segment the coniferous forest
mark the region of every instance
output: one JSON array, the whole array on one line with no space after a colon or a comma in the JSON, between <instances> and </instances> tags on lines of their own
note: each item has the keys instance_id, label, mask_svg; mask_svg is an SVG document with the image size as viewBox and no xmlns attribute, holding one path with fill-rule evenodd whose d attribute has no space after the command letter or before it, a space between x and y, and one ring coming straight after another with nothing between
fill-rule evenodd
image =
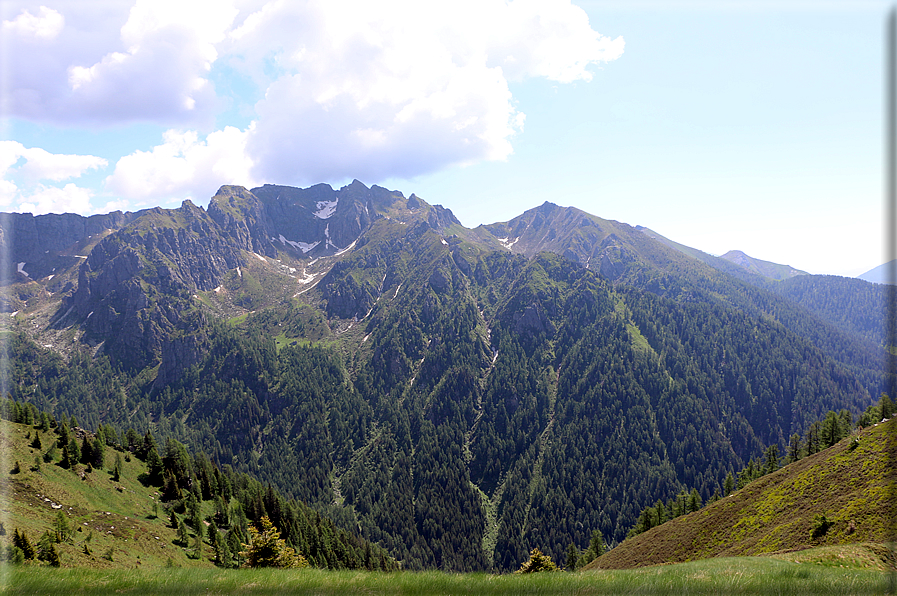
<instances>
[{"instance_id":1,"label":"coniferous forest","mask_svg":"<svg viewBox=\"0 0 897 596\"><path fill-rule=\"evenodd\" d=\"M409 569L514 571L535 547L560 562L572 548L586 550L596 535L612 547L647 519L646 509L708 502L774 448L781 454L833 412L857 418L889 388L882 332L884 294L865 282L807 275L777 283L747 274L735 276L651 239L634 228L548 203L509 222L468 230L446 210L381 188L354 184L343 189L327 238L344 238L308 253L295 247L301 221L288 215L324 190L223 188L205 211L193 206L128 215L121 227L95 242L87 259L69 269L69 281L18 281L6 289L6 301L19 308L8 333L8 398L118 437L152 436L163 462L158 478L174 498L184 498L186 469L194 470L205 499L219 497L208 473L244 488L239 499L249 520L268 515L300 552L322 566L337 565L299 537L310 516L320 516L376 545ZM25 288L42 282L46 290L29 299Z\"/></svg>"}]
</instances>

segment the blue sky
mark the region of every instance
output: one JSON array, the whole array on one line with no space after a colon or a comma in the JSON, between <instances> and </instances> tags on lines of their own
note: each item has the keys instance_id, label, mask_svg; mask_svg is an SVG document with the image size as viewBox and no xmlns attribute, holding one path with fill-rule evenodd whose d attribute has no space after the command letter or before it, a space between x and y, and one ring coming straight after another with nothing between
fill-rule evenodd
<instances>
[{"instance_id":1,"label":"blue sky","mask_svg":"<svg viewBox=\"0 0 897 596\"><path fill-rule=\"evenodd\" d=\"M574 206L604 218L643 225L677 241L718 255L732 249L815 273L854 276L882 263L882 118L884 2L625 2L533 0L459 2L448 5L422 2L248 1L25 2L2 0L0 210L91 213L177 205L186 197L203 206L221 184L345 184L356 178L450 207L466 226L506 220L545 201Z\"/></svg>"}]
</instances>

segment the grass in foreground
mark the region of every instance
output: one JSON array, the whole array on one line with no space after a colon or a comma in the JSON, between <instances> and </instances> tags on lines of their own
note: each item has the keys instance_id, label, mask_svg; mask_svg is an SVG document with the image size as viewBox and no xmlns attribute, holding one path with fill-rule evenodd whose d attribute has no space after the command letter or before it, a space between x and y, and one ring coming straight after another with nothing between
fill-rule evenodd
<instances>
[{"instance_id":1,"label":"grass in foreground","mask_svg":"<svg viewBox=\"0 0 897 596\"><path fill-rule=\"evenodd\" d=\"M68 594L73 595L130 594L178 595L239 594L248 596L274 594L445 595L478 594L512 595L669 594L793 594L848 595L889 594L891 576L881 571L824 567L760 557L719 559L631 570L519 575L453 574L434 572L388 574L347 571L338 572L307 569L299 571L265 570L169 569L111 570L38 568L34 567L0 568L0 591L12 595Z\"/></svg>"}]
</instances>

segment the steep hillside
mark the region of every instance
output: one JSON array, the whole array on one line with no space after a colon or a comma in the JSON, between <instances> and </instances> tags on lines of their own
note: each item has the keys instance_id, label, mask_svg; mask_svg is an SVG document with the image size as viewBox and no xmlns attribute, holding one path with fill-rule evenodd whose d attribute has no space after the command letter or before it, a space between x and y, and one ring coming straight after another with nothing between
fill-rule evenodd
<instances>
[{"instance_id":1,"label":"steep hillside","mask_svg":"<svg viewBox=\"0 0 897 596\"><path fill-rule=\"evenodd\" d=\"M751 555L794 551L820 546L867 543L882 544L894 538L896 513L894 463L897 459L897 420L893 419L864 430L819 453L804 458L758 480L701 510L672 520L627 540L591 563L586 569L616 569L695 560L709 557Z\"/></svg>"},{"instance_id":2,"label":"steep hillside","mask_svg":"<svg viewBox=\"0 0 897 596\"><path fill-rule=\"evenodd\" d=\"M883 349L829 324L792 301L682 252L632 227L547 203L508 222L467 230L444 208L358 181L336 191L323 184L307 189L222 187L206 211L186 202L179 210L150 209L100 241L80 268L77 286L30 303L11 319L12 397L96 425L103 423L173 437L320 509L388 549L409 568L515 569L534 545L561 561L569 543L584 545L595 528L612 542L621 541L644 506L694 486L708 499L724 479L772 442L782 445L830 409L860 413L881 393Z\"/></svg>"},{"instance_id":3,"label":"steep hillside","mask_svg":"<svg viewBox=\"0 0 897 596\"><path fill-rule=\"evenodd\" d=\"M867 297L869 289L855 286L848 289L833 281L835 277L800 275L786 282L779 282L760 271L749 269L723 258L712 256L666 238L646 228L602 219L573 208L546 203L507 222L477 228L492 234L508 250L531 257L541 250L550 250L595 271L613 284L639 288L679 303L701 302L738 309L757 317L776 320L790 331L808 339L860 377L870 394L877 395L889 387L881 378L882 342L876 338L884 327L881 311ZM791 289L808 286L820 289L828 304ZM791 268L765 263L767 274Z\"/></svg>"},{"instance_id":4,"label":"steep hillside","mask_svg":"<svg viewBox=\"0 0 897 596\"><path fill-rule=\"evenodd\" d=\"M814 275L812 276L800 276L781 282L773 287L774 291L802 306L824 320L829 321L840 328L881 346L886 344L886 301L889 290L887 286L875 284L858 279L833 276Z\"/></svg>"},{"instance_id":5,"label":"steep hillside","mask_svg":"<svg viewBox=\"0 0 897 596\"><path fill-rule=\"evenodd\" d=\"M62 567L120 568L237 566L242 543L248 543L247 525L268 514L278 524L283 536L315 566L337 568L396 569L396 564L384 551L334 526L332 522L299 503L289 502L249 477L218 469L202 454L188 455L179 444L168 442L158 462L163 471L154 476L152 458L139 455L146 438L123 446L111 435L102 437L103 454L98 456L94 450L86 462L65 463L68 445L61 449L56 444L65 433L78 445L90 445L100 436L77 427L61 429L63 425L5 400L0 405L0 445L3 455L0 488L4 507L0 521L0 545L6 553L15 533L24 534L35 550L43 539L57 552ZM172 518L185 520L185 542ZM196 521L190 521L191 498L198 511ZM7 417L34 420L35 424L11 422ZM228 541L228 550L215 544ZM173 474L188 476L177 481ZM223 549L229 553L221 560Z\"/></svg>"},{"instance_id":6,"label":"steep hillside","mask_svg":"<svg viewBox=\"0 0 897 596\"><path fill-rule=\"evenodd\" d=\"M639 231L660 242L752 286L778 294L798 309L856 339L862 350L867 351L874 346L883 346L886 327L884 320L885 288L870 282L876 281L825 275L810 275L789 266L758 260L737 251L731 251L721 257L716 257L666 238L645 227L636 226Z\"/></svg>"}]
</instances>

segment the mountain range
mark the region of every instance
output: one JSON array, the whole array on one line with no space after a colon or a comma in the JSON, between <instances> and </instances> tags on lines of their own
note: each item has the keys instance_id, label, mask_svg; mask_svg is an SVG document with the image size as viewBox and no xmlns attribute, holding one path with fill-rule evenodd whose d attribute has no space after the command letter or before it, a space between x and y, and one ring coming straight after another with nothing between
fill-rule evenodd
<instances>
[{"instance_id":1,"label":"mountain range","mask_svg":"<svg viewBox=\"0 0 897 596\"><path fill-rule=\"evenodd\" d=\"M0 215L0 247L5 251L0 308L9 314L11 372L7 390L12 398L95 425L103 423L173 437L320 509L338 523L389 549L407 568L515 569L535 545L559 561L570 543L585 545L596 528L612 543L622 540L644 506L694 487L706 499L733 473L771 444L783 446L830 410L859 413L876 400L893 379L893 358L885 348L883 287L859 280L811 275L737 254L714 257L639 228L547 202L509 221L466 229L447 208L356 181L344 187L223 186L204 209L186 200L181 207L94 216L9 214Z\"/></svg>"},{"instance_id":2,"label":"mountain range","mask_svg":"<svg viewBox=\"0 0 897 596\"><path fill-rule=\"evenodd\" d=\"M894 260L878 266L858 276L858 279L878 284L890 283L888 279L889 273L889 268L894 264Z\"/></svg>"}]
</instances>

